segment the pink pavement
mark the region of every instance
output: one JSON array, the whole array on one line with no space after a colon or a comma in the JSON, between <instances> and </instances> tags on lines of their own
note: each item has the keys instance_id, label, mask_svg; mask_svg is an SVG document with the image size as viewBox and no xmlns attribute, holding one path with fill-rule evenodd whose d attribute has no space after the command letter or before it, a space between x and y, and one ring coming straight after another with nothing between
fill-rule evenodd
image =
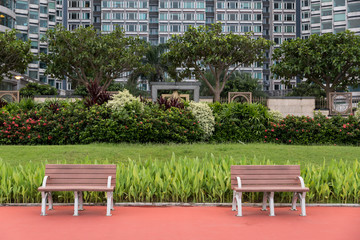
<instances>
[{"instance_id":1,"label":"pink pavement","mask_svg":"<svg viewBox=\"0 0 360 240\"><path fill-rule=\"evenodd\" d=\"M47 216L40 216L40 207L0 207L0 240L60 240L125 239L188 240L193 239L200 240L223 239L270 240L274 239L309 240L360 240L360 207L307 207L307 217L299 216L300 211L290 211L288 207L275 207L275 217L269 217L267 212L263 212L257 207L243 207L243 217L236 217L234 212L228 207L115 207L111 217L105 217L106 206L85 206L85 211L79 212L80 216L76 217L72 216L73 212L73 206L54 206L55 210L47 212Z\"/></svg>"}]
</instances>

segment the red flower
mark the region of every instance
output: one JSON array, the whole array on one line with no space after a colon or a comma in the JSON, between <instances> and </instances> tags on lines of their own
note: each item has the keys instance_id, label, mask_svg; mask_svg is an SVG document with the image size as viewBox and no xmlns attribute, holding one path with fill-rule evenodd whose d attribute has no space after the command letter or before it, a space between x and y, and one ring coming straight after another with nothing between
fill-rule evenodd
<instances>
[{"instance_id":1,"label":"red flower","mask_svg":"<svg viewBox=\"0 0 360 240\"><path fill-rule=\"evenodd\" d=\"M343 124L343 128L346 128L348 126L345 124Z\"/></svg>"},{"instance_id":2,"label":"red flower","mask_svg":"<svg viewBox=\"0 0 360 240\"><path fill-rule=\"evenodd\" d=\"M48 140L51 140L52 138L52 136L48 136Z\"/></svg>"},{"instance_id":3,"label":"red flower","mask_svg":"<svg viewBox=\"0 0 360 240\"><path fill-rule=\"evenodd\" d=\"M278 140L278 138L275 139Z\"/></svg>"},{"instance_id":4,"label":"red flower","mask_svg":"<svg viewBox=\"0 0 360 240\"><path fill-rule=\"evenodd\" d=\"M267 136L264 137L267 138Z\"/></svg>"},{"instance_id":5,"label":"red flower","mask_svg":"<svg viewBox=\"0 0 360 240\"><path fill-rule=\"evenodd\" d=\"M267 130L264 131L267 132Z\"/></svg>"},{"instance_id":6,"label":"red flower","mask_svg":"<svg viewBox=\"0 0 360 240\"><path fill-rule=\"evenodd\" d=\"M289 140L289 144L290 143L293 141Z\"/></svg>"},{"instance_id":7,"label":"red flower","mask_svg":"<svg viewBox=\"0 0 360 240\"><path fill-rule=\"evenodd\" d=\"M272 132L274 132L274 129L271 129Z\"/></svg>"},{"instance_id":8,"label":"red flower","mask_svg":"<svg viewBox=\"0 0 360 240\"><path fill-rule=\"evenodd\" d=\"M37 136L40 140L41 136L40 135Z\"/></svg>"}]
</instances>

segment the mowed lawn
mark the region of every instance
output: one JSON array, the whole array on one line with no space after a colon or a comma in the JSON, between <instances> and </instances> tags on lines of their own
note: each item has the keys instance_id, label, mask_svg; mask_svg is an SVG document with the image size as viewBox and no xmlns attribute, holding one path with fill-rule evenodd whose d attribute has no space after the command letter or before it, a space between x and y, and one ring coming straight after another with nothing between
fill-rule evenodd
<instances>
[{"instance_id":1,"label":"mowed lawn","mask_svg":"<svg viewBox=\"0 0 360 240\"><path fill-rule=\"evenodd\" d=\"M348 146L308 146L286 145L264 144L214 144L198 143L196 144L101 144L77 145L47 146L0 146L0 157L2 161L13 165L17 165L21 163L34 162L46 162L50 163L63 162L72 163L77 160L83 160L87 158L92 161L96 161L100 163L105 160L114 163L118 163L129 159L136 160L141 160L156 159L165 161L170 159L173 153L178 157L182 157L186 156L192 158L197 157L202 158L207 155L212 154L216 157L221 157L230 156L234 158L240 158L245 157L250 159L254 158L261 159L268 159L277 164L284 164L288 161L293 164L304 164L311 163L316 165L321 164L325 161L329 161L333 159L340 160L354 161L360 157L360 147Z\"/></svg>"}]
</instances>

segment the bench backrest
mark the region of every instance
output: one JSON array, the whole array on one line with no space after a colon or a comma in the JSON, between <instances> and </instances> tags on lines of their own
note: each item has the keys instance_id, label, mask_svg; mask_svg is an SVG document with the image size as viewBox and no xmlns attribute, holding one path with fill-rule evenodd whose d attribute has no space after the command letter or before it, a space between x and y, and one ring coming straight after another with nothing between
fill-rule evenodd
<instances>
[{"instance_id":1,"label":"bench backrest","mask_svg":"<svg viewBox=\"0 0 360 240\"><path fill-rule=\"evenodd\" d=\"M298 176L300 176L300 165L231 165L231 188L238 187L237 179L238 175L241 179L242 187L261 186L301 186Z\"/></svg>"},{"instance_id":2,"label":"bench backrest","mask_svg":"<svg viewBox=\"0 0 360 240\"><path fill-rule=\"evenodd\" d=\"M47 164L45 168L45 176L49 176L46 184L47 186L66 185L80 185L103 186L107 187L108 176L112 176L111 182L111 186L115 186L116 180L116 165L102 165L80 164Z\"/></svg>"}]
</instances>

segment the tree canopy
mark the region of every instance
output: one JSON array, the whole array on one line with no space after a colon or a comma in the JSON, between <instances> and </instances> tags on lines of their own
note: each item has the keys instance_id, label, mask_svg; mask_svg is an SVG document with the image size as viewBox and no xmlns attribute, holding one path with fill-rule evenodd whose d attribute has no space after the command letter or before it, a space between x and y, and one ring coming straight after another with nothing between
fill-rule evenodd
<instances>
[{"instance_id":1,"label":"tree canopy","mask_svg":"<svg viewBox=\"0 0 360 240\"><path fill-rule=\"evenodd\" d=\"M126 37L122 29L118 28L108 34L100 34L91 27L85 28L81 27L73 31L68 31L63 27L59 25L54 29L50 30L45 34L49 45L49 54L41 54L41 60L47 64L47 68L46 73L56 78L61 79L65 77L69 78L75 86L78 84L88 87L94 84L100 86L104 91L112 83L114 79L121 77L121 74L141 67L141 61L146 50L146 43L138 38Z\"/></svg>"},{"instance_id":2,"label":"tree canopy","mask_svg":"<svg viewBox=\"0 0 360 240\"><path fill-rule=\"evenodd\" d=\"M308 39L297 39L290 41L286 41L278 48L274 50L273 57L274 64L271 69L273 74L278 78L284 78L286 84L292 77L299 77L302 79L307 79L308 82L312 82L324 89L328 97L330 92L340 89L345 90L348 86L357 85L359 80L360 70L360 36L356 36L353 32L347 31L335 34L329 33L321 35L312 34Z\"/></svg>"},{"instance_id":3,"label":"tree canopy","mask_svg":"<svg viewBox=\"0 0 360 240\"><path fill-rule=\"evenodd\" d=\"M222 32L222 27L221 22L210 26L200 26L196 28L191 27L182 35L174 35L168 42L168 47L169 51L164 54L166 62L170 62L176 67L181 68L181 72L177 74L181 78L189 77L193 74L198 79L203 81L214 95L216 101L220 101L220 95L224 88L226 83L233 72L243 65L249 65L255 62L263 62L265 55L265 51L272 45L271 41L261 38L255 39L250 33L245 35L238 35L231 32L226 34ZM214 85L208 80L205 73L209 69L215 79Z\"/></svg>"},{"instance_id":4,"label":"tree canopy","mask_svg":"<svg viewBox=\"0 0 360 240\"><path fill-rule=\"evenodd\" d=\"M30 50L31 46L30 45L30 41L24 41L16 39L16 30L11 30L4 33L0 33L0 83L5 77L11 78L13 74L10 72L24 73L27 68L28 64L33 60L33 55Z\"/></svg>"}]
</instances>

